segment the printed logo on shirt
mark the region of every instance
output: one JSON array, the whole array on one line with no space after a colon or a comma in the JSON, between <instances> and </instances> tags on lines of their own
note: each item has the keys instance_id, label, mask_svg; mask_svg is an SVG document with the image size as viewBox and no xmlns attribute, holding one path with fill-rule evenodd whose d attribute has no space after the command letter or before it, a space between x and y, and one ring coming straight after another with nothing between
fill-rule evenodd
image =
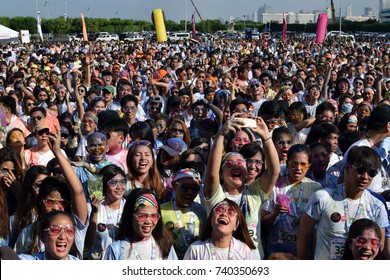
<instances>
[{"instance_id":1,"label":"printed logo on shirt","mask_svg":"<svg viewBox=\"0 0 390 280\"><path fill-rule=\"evenodd\" d=\"M331 214L330 218L332 222L337 223L341 220L341 214L337 212L335 212Z\"/></svg>"}]
</instances>

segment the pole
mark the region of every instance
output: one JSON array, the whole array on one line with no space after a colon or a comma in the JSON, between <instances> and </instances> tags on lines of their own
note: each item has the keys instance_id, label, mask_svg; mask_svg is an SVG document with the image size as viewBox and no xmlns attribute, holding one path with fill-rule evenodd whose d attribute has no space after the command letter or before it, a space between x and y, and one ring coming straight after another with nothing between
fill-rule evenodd
<instances>
[{"instance_id":1,"label":"pole","mask_svg":"<svg viewBox=\"0 0 390 280\"><path fill-rule=\"evenodd\" d=\"M244 19L244 32L246 28L246 15L243 15Z\"/></svg>"},{"instance_id":2,"label":"pole","mask_svg":"<svg viewBox=\"0 0 390 280\"><path fill-rule=\"evenodd\" d=\"M342 18L342 0L340 0L340 12L339 27L339 32L341 33Z\"/></svg>"},{"instance_id":3,"label":"pole","mask_svg":"<svg viewBox=\"0 0 390 280\"><path fill-rule=\"evenodd\" d=\"M184 22L185 28L185 33L187 33L187 0L185 0L185 24Z\"/></svg>"}]
</instances>

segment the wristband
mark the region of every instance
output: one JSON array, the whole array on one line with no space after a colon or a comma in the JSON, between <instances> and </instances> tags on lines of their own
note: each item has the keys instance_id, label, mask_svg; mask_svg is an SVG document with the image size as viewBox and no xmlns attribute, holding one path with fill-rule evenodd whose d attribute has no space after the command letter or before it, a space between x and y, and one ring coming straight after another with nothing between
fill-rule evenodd
<instances>
[{"instance_id":1,"label":"wristband","mask_svg":"<svg viewBox=\"0 0 390 280\"><path fill-rule=\"evenodd\" d=\"M271 136L261 141L264 142L262 143L266 142L266 141L271 139L272 137Z\"/></svg>"}]
</instances>

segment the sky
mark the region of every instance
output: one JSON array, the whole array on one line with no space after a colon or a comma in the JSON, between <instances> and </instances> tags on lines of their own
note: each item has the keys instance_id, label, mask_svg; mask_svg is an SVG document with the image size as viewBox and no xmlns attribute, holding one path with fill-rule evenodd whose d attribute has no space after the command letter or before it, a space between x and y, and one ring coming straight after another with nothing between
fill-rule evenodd
<instances>
[{"instance_id":1,"label":"sky","mask_svg":"<svg viewBox=\"0 0 390 280\"><path fill-rule=\"evenodd\" d=\"M190 0L1 0L6 3L0 10L0 16L6 16L10 17L19 16L36 16L36 5L40 11L43 18L55 18L64 15L65 5L67 8L67 13L68 17L79 17L81 10L86 17L114 18L112 17L150 21L151 12L156 8L160 8L164 11L166 19L177 21L188 19L186 20L190 21L191 16L195 11ZM262 0L258 1L252 0L193 0L199 12L203 19L215 19L222 18L226 20L231 16L243 18L243 15L250 15L265 3L272 6L274 12L298 12L301 10L309 12L325 9L327 4L330 5L330 0ZM379 0L334 0L336 13L338 17L341 2L343 16L348 3L352 5L353 16L363 15L365 7L371 7L377 15L379 7ZM196 21L200 20L196 14Z\"/></svg>"}]
</instances>

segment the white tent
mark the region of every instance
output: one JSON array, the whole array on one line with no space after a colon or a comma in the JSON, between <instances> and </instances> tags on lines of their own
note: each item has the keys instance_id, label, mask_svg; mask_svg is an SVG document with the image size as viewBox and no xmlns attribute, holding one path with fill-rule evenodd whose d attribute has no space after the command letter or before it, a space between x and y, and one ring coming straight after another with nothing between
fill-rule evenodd
<instances>
[{"instance_id":1,"label":"white tent","mask_svg":"<svg viewBox=\"0 0 390 280\"><path fill-rule=\"evenodd\" d=\"M17 38L19 37L19 33L16 31L2 25L0 25L0 40L15 38Z\"/></svg>"}]
</instances>

